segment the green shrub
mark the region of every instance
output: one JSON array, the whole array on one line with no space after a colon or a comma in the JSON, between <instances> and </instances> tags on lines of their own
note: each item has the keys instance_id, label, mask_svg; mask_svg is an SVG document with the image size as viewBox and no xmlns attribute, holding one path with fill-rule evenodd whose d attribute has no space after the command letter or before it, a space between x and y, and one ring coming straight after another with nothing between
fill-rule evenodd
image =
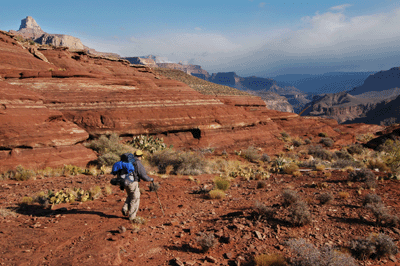
<instances>
[{"instance_id":1,"label":"green shrub","mask_svg":"<svg viewBox=\"0 0 400 266\"><path fill-rule=\"evenodd\" d=\"M230 181L226 179L220 177L216 177L218 178L215 178L214 182L215 188L220 190L225 191L229 189L230 185Z\"/></svg>"},{"instance_id":2,"label":"green shrub","mask_svg":"<svg viewBox=\"0 0 400 266\"><path fill-rule=\"evenodd\" d=\"M102 195L102 191L100 187L99 186L95 186L95 187L89 189L90 199L93 200L97 199Z\"/></svg>"},{"instance_id":3,"label":"green shrub","mask_svg":"<svg viewBox=\"0 0 400 266\"><path fill-rule=\"evenodd\" d=\"M79 174L81 174L85 171L83 169L77 166L71 165L64 165L63 170L63 175L68 176L75 176Z\"/></svg>"},{"instance_id":4,"label":"green shrub","mask_svg":"<svg viewBox=\"0 0 400 266\"><path fill-rule=\"evenodd\" d=\"M134 148L150 152L150 153L154 153L154 152L166 149L166 146L162 138L155 137L151 136L139 135L141 136L135 136L130 143Z\"/></svg>"}]
</instances>

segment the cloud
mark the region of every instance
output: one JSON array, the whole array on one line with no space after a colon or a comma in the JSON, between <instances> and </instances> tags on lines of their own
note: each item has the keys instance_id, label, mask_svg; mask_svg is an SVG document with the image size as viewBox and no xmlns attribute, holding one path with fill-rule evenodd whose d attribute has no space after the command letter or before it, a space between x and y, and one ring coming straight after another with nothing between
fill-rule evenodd
<instances>
[{"instance_id":1,"label":"cloud","mask_svg":"<svg viewBox=\"0 0 400 266\"><path fill-rule=\"evenodd\" d=\"M347 8L353 6L350 4L345 4L336 6L330 8L330 10L337 11L342 11L346 9Z\"/></svg>"},{"instance_id":2,"label":"cloud","mask_svg":"<svg viewBox=\"0 0 400 266\"><path fill-rule=\"evenodd\" d=\"M198 27L196 27L195 30L198 31L202 31L202 28Z\"/></svg>"},{"instance_id":3,"label":"cloud","mask_svg":"<svg viewBox=\"0 0 400 266\"><path fill-rule=\"evenodd\" d=\"M252 33L248 32L236 32L229 35L221 33L209 33L197 27L195 33L177 32L170 32L159 35L155 34L140 37L136 36L130 38L123 43L121 39L118 44L107 45L103 47L119 47L113 51L119 53L123 56L139 56L151 54L165 57L174 62L184 61L201 65L210 72L225 71L235 71L248 74L275 72L285 69L301 68L305 71L311 71L312 65L326 72L331 70L338 71L347 68L367 70L373 68L373 70L393 67L395 56L400 48L400 8L394 9L389 12L355 16L349 16L341 11L350 6L346 4L333 7L327 11L304 17L289 28L267 29L263 32ZM98 45L91 46L85 43L87 45L101 51Z\"/></svg>"},{"instance_id":4,"label":"cloud","mask_svg":"<svg viewBox=\"0 0 400 266\"><path fill-rule=\"evenodd\" d=\"M265 2L261 2L259 5L260 8L262 8L267 4Z\"/></svg>"}]
</instances>

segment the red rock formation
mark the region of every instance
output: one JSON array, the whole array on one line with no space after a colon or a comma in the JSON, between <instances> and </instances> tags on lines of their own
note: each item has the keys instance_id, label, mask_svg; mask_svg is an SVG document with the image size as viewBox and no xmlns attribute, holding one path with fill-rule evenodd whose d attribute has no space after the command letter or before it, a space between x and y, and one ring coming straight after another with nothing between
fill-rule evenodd
<instances>
[{"instance_id":1,"label":"red rock formation","mask_svg":"<svg viewBox=\"0 0 400 266\"><path fill-rule=\"evenodd\" d=\"M333 136L336 132L332 129L338 126L335 120L302 118L292 113L284 113L267 109L264 102L258 97L224 96L213 96L200 94L183 83L155 74L148 67L131 65L125 60L113 60L89 55L83 52L72 52L67 49L50 49L36 48L43 56L34 56L28 44L21 45L8 35L0 32L0 74L2 78L0 100L3 107L0 123L1 157L0 166L34 165L38 167L62 165L68 163L82 165L95 158L93 153L77 143L84 141L90 135L109 134L113 132L126 136L144 134L155 134L162 135L167 143L179 147L203 148L208 147L231 150L245 148L251 145L263 148L264 152L278 153L285 144L279 138L284 130L292 136L300 136L325 132Z\"/></svg>"}]
</instances>

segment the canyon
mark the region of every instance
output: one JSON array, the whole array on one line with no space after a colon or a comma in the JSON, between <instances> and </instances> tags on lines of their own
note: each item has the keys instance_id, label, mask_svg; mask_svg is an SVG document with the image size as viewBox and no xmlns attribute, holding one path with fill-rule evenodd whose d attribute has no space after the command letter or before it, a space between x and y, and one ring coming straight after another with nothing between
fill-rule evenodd
<instances>
[{"instance_id":1,"label":"canyon","mask_svg":"<svg viewBox=\"0 0 400 266\"><path fill-rule=\"evenodd\" d=\"M277 154L282 150L285 144L280 138L283 131L293 136L305 136L326 132L340 144L354 142L356 134L377 131L381 127L374 125L339 125L335 120L298 116L300 115L268 109L261 98L249 95L236 95L232 90L209 95L201 93L182 82L157 74L155 70L147 66L133 64L123 59L114 59L91 54L87 52L70 50L65 47L52 47L20 41L17 35L1 31L0 36L0 72L2 93L0 97L1 109L0 135L1 143L0 154L1 158L0 167L6 169L19 166L40 168L68 164L85 165L96 158L96 154L82 145L88 138L95 138L103 134L116 133L121 136L152 135L163 137L166 143L178 148L200 149L210 147L221 150L233 150L256 145L266 153ZM341 133L333 130L340 127Z\"/></svg>"}]
</instances>

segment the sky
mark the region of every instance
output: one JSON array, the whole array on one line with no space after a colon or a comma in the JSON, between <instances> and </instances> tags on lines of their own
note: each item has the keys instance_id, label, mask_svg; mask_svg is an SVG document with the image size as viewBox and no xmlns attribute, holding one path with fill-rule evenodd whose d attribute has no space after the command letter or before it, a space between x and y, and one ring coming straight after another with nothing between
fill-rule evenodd
<instances>
[{"instance_id":1,"label":"sky","mask_svg":"<svg viewBox=\"0 0 400 266\"><path fill-rule=\"evenodd\" d=\"M29 1L4 1L0 13L0 31L18 30L22 19L31 15L45 32L56 34L65 34L80 38L84 45L102 52L113 52L125 57L156 55L166 62L179 62L200 65L210 73L235 71L239 76L252 76L271 77L284 74L320 74L328 72L353 72L386 70L400 65L400 0L346 0L342 1L330 0L323 1L309 0L282 0L278 1L238 0L169 1L153 0L75 1Z\"/></svg>"}]
</instances>

